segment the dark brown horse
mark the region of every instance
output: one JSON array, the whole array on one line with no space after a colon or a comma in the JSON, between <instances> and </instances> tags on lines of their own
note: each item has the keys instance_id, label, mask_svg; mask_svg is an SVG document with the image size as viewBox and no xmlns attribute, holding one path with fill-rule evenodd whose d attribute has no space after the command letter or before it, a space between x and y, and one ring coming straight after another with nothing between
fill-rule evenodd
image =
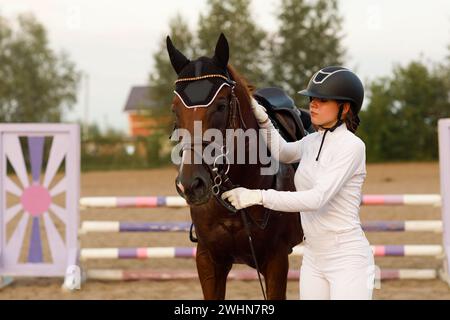
<instances>
[{"instance_id":1,"label":"dark brown horse","mask_svg":"<svg viewBox=\"0 0 450 320\"><path fill-rule=\"evenodd\" d=\"M189 205L192 219L198 240L196 262L203 293L205 299L225 299L226 284L227 276L234 263L243 263L255 268L255 258L265 281L267 299L286 299L287 274L289 267L288 255L292 252L292 248L301 242L303 235L298 214L272 211L261 206L253 206L245 209L248 216L249 230L245 228L243 217L239 212L235 213L230 210L231 205L220 199L221 193L237 185L253 189L296 190L293 181L295 171L291 165L280 164L278 172L272 175L261 175L260 170L264 165L259 162L255 164L232 164L228 166L223 162L220 167L206 163L199 152L194 150L195 142L182 149L182 161L176 181L177 190ZM216 46L215 54L212 58L202 57L191 61L174 47L169 37L167 39L168 52L173 66L178 75L172 108L176 119L176 128L182 128L193 135L194 129L194 121L201 121L202 132L210 128L224 129L258 129L258 124L252 112L249 86L243 78L228 64L229 50L226 38L221 34ZM252 253L247 230L250 232L254 248L254 257ZM201 138L199 150L203 150L207 143ZM247 144L245 159L249 159L250 148ZM236 149L234 153L227 156L236 156Z\"/></svg>"}]
</instances>

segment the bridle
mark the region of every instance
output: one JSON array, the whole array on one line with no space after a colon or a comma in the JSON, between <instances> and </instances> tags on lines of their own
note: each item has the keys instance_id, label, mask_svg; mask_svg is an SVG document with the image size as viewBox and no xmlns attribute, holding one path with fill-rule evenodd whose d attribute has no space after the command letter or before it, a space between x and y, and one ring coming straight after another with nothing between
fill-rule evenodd
<instances>
[{"instance_id":1,"label":"bridle","mask_svg":"<svg viewBox=\"0 0 450 320\"><path fill-rule=\"evenodd\" d=\"M202 165L206 168L209 173L213 183L210 191L219 203L229 211L236 214L237 210L230 204L222 199L220 196L224 191L238 187L231 182L228 174L230 167L230 160L228 159L229 151L226 145L226 135L221 135L225 138L220 146L220 153L215 157L212 165L204 161L203 154L199 153L195 146L199 144L203 146L210 145L212 141L201 140L197 139L192 142L183 144L180 153L182 153L187 150L190 150L196 153L202 160ZM227 72L228 78L220 74L212 74L196 77L177 79L175 83L186 81L194 81L209 78L220 78L224 79L231 89L231 93L229 99L229 111L226 128L238 129L242 126L243 130L248 128L242 116L239 100L237 98L235 91L236 82L231 79ZM184 198L184 194L176 184L177 192ZM220 167L220 159L223 159L224 165Z\"/></svg>"},{"instance_id":2,"label":"bridle","mask_svg":"<svg viewBox=\"0 0 450 320\"><path fill-rule=\"evenodd\" d=\"M248 238L254 262L256 267L261 288L264 299L267 300L261 279L259 266L257 261L247 217L247 213L244 209L238 210L226 201L221 198L221 194L226 191L240 186L233 184L228 175L230 167L230 162L228 158L229 152L226 147L226 135L223 135L224 139L220 149L220 154L215 157L212 165L205 162L203 155L196 150L195 145L200 144L203 146L211 144L211 141L202 140L195 140L192 142L183 144L180 151L181 155L185 150L191 150L202 158L202 164L208 171L213 182L212 186L210 191L218 202L231 213L235 214L240 211L241 215ZM223 79L230 85L231 91L229 102L229 113L226 128L239 129L241 124L244 130L248 128L243 119L239 101L235 93L236 82L232 80L228 73L228 70L226 70L227 77L219 74L213 74L197 77L177 79L175 83L183 81L193 81L208 78L218 77ZM261 224L257 223L251 215L250 217L253 223L263 231L266 227L270 216L270 210L264 208L265 214ZM224 165L222 168L217 164L222 157L224 160ZM184 194L176 184L177 191L184 199ZM177 129L175 124L174 129Z\"/></svg>"}]
</instances>

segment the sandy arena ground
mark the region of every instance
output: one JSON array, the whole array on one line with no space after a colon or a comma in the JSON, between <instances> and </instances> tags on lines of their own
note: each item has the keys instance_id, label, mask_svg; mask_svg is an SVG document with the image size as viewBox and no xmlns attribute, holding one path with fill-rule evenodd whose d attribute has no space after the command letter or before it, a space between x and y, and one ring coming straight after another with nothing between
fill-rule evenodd
<instances>
[{"instance_id":1,"label":"sandy arena ground","mask_svg":"<svg viewBox=\"0 0 450 320\"><path fill-rule=\"evenodd\" d=\"M89 281L83 285L81 289L73 293L63 293L60 289L61 279L40 279L25 278L17 280L10 286L0 291L0 299L203 299L200 285L197 280L181 281L140 281L118 282ZM81 196L134 196L157 195L175 195L174 180L176 173L175 168L169 167L164 169L139 171L92 172L83 174L81 178ZM368 173L363 192L384 194L407 193L439 193L439 163L411 163L409 164L379 164L367 166ZM186 233L94 233L80 236L82 247L192 246ZM374 299L450 299L450 287L440 280L427 280L405 281L382 281L381 288L374 291ZM167 221L187 221L190 217L187 208L177 209L156 208L158 209L92 209L81 212L81 220ZM421 206L397 206L363 207L361 211L362 220L415 219L440 219L440 208ZM147 260L114 260L92 261L82 265L89 268L129 268L174 269L195 269L195 261L191 259L152 259ZM371 244L441 244L441 235L433 233L366 233ZM440 260L432 257L378 257L375 262L382 268L438 268L441 264ZM258 281L228 281L227 299L262 299ZM299 299L298 281L289 281L288 286L287 299ZM301 262L300 257L291 257L291 269L298 269ZM246 269L249 267L238 265L234 269Z\"/></svg>"}]
</instances>

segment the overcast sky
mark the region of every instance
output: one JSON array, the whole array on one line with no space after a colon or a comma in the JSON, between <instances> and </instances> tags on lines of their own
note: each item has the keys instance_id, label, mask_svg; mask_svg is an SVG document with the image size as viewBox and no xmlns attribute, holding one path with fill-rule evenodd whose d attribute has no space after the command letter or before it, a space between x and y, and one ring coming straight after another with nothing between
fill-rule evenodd
<instances>
[{"instance_id":1,"label":"overcast sky","mask_svg":"<svg viewBox=\"0 0 450 320\"><path fill-rule=\"evenodd\" d=\"M85 103L86 99L85 82L81 84L78 102L68 117L69 120L86 118L85 108L89 106L87 116L90 122L96 122L103 128L110 126L124 131L128 130L127 116L122 111L131 86L147 84L148 75L153 66L152 55L158 47L160 39L168 33L168 21L178 11L186 18L193 29L197 26L198 12L205 12L206 0L170 0L160 1L138 0L117 1L97 0L0 0L0 15L10 18L21 12L31 11L46 28L49 36L51 47L58 51L64 49L79 68L89 75L89 104ZM422 56L424 61L442 61L448 52L447 47L450 43L450 0L409 1L405 0L339 0L340 12L344 19L343 27L345 35L344 45L347 49L347 66L355 70L365 80L389 74L394 64L399 63L404 64ZM259 25L267 31L275 31L278 26L274 16L280 0L252 0L253 16Z\"/></svg>"}]
</instances>

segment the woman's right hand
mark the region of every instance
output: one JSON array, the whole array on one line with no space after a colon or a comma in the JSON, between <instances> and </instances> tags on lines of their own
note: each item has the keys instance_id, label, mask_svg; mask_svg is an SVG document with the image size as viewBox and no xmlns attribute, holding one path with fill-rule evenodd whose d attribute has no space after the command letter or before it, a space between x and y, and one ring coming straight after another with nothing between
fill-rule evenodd
<instances>
[{"instance_id":1,"label":"woman's right hand","mask_svg":"<svg viewBox=\"0 0 450 320\"><path fill-rule=\"evenodd\" d=\"M268 119L267 110L257 102L257 100L252 97L251 99L252 101L252 105L251 107L254 114L259 124L261 124L265 123Z\"/></svg>"}]
</instances>

